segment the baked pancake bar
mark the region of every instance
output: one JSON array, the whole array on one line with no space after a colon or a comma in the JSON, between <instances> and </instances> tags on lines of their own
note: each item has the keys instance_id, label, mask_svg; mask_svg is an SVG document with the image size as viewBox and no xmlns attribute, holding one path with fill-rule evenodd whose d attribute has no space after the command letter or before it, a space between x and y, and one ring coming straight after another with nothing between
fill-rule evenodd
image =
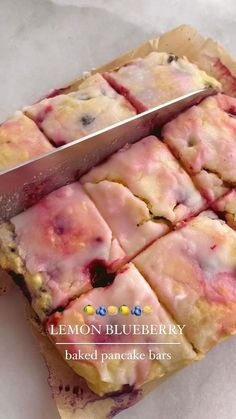
<instances>
[{"instance_id":1,"label":"baked pancake bar","mask_svg":"<svg viewBox=\"0 0 236 419\"><path fill-rule=\"evenodd\" d=\"M178 57L172 54L168 54L164 52L152 52L145 57L134 60L115 71L107 72L103 75L117 91L128 99L139 112L146 110L193 91L210 86L220 88L220 83L202 71L195 65L191 63L184 57Z\"/></svg>"},{"instance_id":2,"label":"baked pancake bar","mask_svg":"<svg viewBox=\"0 0 236 419\"><path fill-rule=\"evenodd\" d=\"M135 264L157 294L161 302L177 322L185 325L185 335L197 351L204 353L217 343L227 336L236 333L236 232L229 227L225 222L221 220L212 212L204 212L189 222L182 228L163 237L134 259Z\"/></svg>"},{"instance_id":3,"label":"baked pancake bar","mask_svg":"<svg viewBox=\"0 0 236 419\"><path fill-rule=\"evenodd\" d=\"M181 114L175 119L166 125L162 131L163 140L170 148L181 162L203 194L210 202L221 196L230 188L236 185L236 99L225 95L220 94L213 97L210 97L201 102L198 106L194 106Z\"/></svg>"},{"instance_id":4,"label":"baked pancake bar","mask_svg":"<svg viewBox=\"0 0 236 419\"><path fill-rule=\"evenodd\" d=\"M101 75L96 74L86 79L78 88L79 89L68 94L61 93L53 97L46 98L32 106L25 108L26 114L35 121L40 128L56 147L80 138L128 118L135 115L136 111L128 101L114 90Z\"/></svg>"},{"instance_id":5,"label":"baked pancake bar","mask_svg":"<svg viewBox=\"0 0 236 419\"><path fill-rule=\"evenodd\" d=\"M133 256L154 240L167 232L180 221L190 217L204 209L205 202L196 189L190 178L182 168L165 145L154 136L150 136L130 146L123 148L102 164L93 169L81 179L81 182L117 238L125 251L129 256Z\"/></svg>"},{"instance_id":6,"label":"baked pancake bar","mask_svg":"<svg viewBox=\"0 0 236 419\"><path fill-rule=\"evenodd\" d=\"M146 382L154 379L161 378L199 358L185 338L182 332L182 326L178 327L171 317L160 304L155 294L139 272L132 263L123 267L117 274L112 284L104 288L98 288L90 291L71 302L63 312L55 313L50 317L47 323L47 329L51 338L57 346L63 357L76 372L85 378L89 386L93 391L101 396L105 393L121 391L128 387L136 389ZM82 357L86 353L87 359Z\"/></svg>"},{"instance_id":7,"label":"baked pancake bar","mask_svg":"<svg viewBox=\"0 0 236 419\"><path fill-rule=\"evenodd\" d=\"M32 159L53 150L52 146L34 122L22 113L19 111L1 125L0 126L0 171L8 169L27 160Z\"/></svg>"},{"instance_id":8,"label":"baked pancake bar","mask_svg":"<svg viewBox=\"0 0 236 419\"><path fill-rule=\"evenodd\" d=\"M124 254L117 241L112 235L111 231L92 202L77 182L59 189L49 195L34 206L10 220L11 222L0 225L0 262L2 267L11 272L14 277L32 302L33 307L38 315L42 319L55 309L62 309L72 299L91 288L107 285L113 279L112 268L123 260Z\"/></svg>"}]
</instances>

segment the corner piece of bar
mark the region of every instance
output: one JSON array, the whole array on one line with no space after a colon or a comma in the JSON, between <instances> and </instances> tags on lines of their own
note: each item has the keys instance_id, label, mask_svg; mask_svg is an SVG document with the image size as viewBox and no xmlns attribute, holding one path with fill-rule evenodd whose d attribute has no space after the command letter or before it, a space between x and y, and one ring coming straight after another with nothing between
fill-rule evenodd
<instances>
[{"instance_id":1,"label":"corner piece of bar","mask_svg":"<svg viewBox=\"0 0 236 419\"><path fill-rule=\"evenodd\" d=\"M42 319L54 310L62 310L70 300L93 287L103 286L113 281L112 269L123 261L124 254L107 225L92 202L77 182L59 189L49 195L34 206L0 226L0 264L4 269L14 273L16 279L21 279L21 287L31 298L33 307L38 315Z\"/></svg>"},{"instance_id":2,"label":"corner piece of bar","mask_svg":"<svg viewBox=\"0 0 236 419\"><path fill-rule=\"evenodd\" d=\"M188 93L195 91L202 88L211 86L220 89L220 83L212 77L208 75L194 64L190 63L185 57L177 57L171 54L164 52L152 52L145 57L136 59L114 71L107 72L103 75L116 90L127 98L139 112L149 109Z\"/></svg>"},{"instance_id":3,"label":"corner piece of bar","mask_svg":"<svg viewBox=\"0 0 236 419\"><path fill-rule=\"evenodd\" d=\"M160 300L178 323L185 324L185 335L197 351L204 353L224 338L236 333L236 232L223 221L217 218L216 214L210 211L206 211L190 221L184 227L161 238L135 259L134 263L155 291Z\"/></svg>"},{"instance_id":4,"label":"corner piece of bar","mask_svg":"<svg viewBox=\"0 0 236 419\"><path fill-rule=\"evenodd\" d=\"M36 122L40 128L56 147L78 139L114 124L135 115L136 111L128 101L114 90L99 73L89 77L76 88L79 89L68 94L62 93L50 98L46 98L30 107L25 108L26 114Z\"/></svg>"},{"instance_id":5,"label":"corner piece of bar","mask_svg":"<svg viewBox=\"0 0 236 419\"><path fill-rule=\"evenodd\" d=\"M0 171L3 171L23 162L36 157L53 150L52 146L34 122L20 111L19 111L1 125L0 126Z\"/></svg>"},{"instance_id":6,"label":"corner piece of bar","mask_svg":"<svg viewBox=\"0 0 236 419\"><path fill-rule=\"evenodd\" d=\"M203 100L198 106L192 107L164 126L162 132L162 136L164 141L182 163L185 168L192 177L204 196L211 202L226 193L228 189L233 188L236 184L236 99L225 95L220 94Z\"/></svg>"},{"instance_id":7,"label":"corner piece of bar","mask_svg":"<svg viewBox=\"0 0 236 419\"><path fill-rule=\"evenodd\" d=\"M200 212L205 207L205 202L195 187L187 173L183 170L177 161L165 145L154 136L150 136L130 146L125 147L116 153L101 165L94 168L82 178L81 182L117 238L125 251L129 256L133 256L153 241L167 232L180 221L184 220Z\"/></svg>"},{"instance_id":8,"label":"corner piece of bar","mask_svg":"<svg viewBox=\"0 0 236 419\"><path fill-rule=\"evenodd\" d=\"M154 379L160 379L198 359L198 357L176 324L159 302L155 294L133 264L129 263L118 272L114 281L110 286L89 291L73 301L69 305L62 313L55 313L48 319L47 326L48 333L55 344L60 343L57 347L63 357L76 372L85 378L90 388L96 393L101 396L107 393L121 391L127 385L135 389ZM87 359L81 358L81 354L86 354ZM161 333L159 329L160 325L165 333ZM61 326L66 333L60 333ZM168 345L168 357L166 346Z\"/></svg>"}]
</instances>

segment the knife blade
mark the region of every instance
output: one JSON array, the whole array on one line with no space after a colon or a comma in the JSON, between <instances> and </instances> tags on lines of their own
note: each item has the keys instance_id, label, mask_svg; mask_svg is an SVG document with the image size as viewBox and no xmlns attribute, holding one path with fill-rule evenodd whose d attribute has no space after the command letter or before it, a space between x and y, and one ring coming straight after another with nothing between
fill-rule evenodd
<instances>
[{"instance_id":1,"label":"knife blade","mask_svg":"<svg viewBox=\"0 0 236 419\"><path fill-rule=\"evenodd\" d=\"M63 146L51 152L5 171L0 174L0 222L5 221L18 214L34 204L45 195L63 186L76 180L94 166L102 161L128 143L133 143L148 135L150 135L156 127L160 127L181 112L205 98L216 93L215 88L205 88L180 97L104 129Z\"/></svg>"}]
</instances>

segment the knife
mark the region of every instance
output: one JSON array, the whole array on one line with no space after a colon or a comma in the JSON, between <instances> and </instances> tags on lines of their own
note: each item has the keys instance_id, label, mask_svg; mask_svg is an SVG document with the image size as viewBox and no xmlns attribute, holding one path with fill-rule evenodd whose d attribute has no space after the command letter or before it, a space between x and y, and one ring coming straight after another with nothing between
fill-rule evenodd
<instances>
[{"instance_id":1,"label":"knife","mask_svg":"<svg viewBox=\"0 0 236 419\"><path fill-rule=\"evenodd\" d=\"M40 157L33 159L1 173L0 176L0 222L6 221L23 211L34 204L45 195L63 186L76 180L94 166L102 161L128 143L133 143L154 132L157 127L160 127L185 109L199 102L205 98L218 92L213 88L205 88L175 99L123 121L101 130L95 133L74 141Z\"/></svg>"}]
</instances>

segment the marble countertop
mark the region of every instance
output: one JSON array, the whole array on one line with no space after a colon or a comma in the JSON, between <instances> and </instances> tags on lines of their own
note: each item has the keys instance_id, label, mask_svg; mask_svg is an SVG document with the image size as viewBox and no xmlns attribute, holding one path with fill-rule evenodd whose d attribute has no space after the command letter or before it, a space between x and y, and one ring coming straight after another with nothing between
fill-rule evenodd
<instances>
[{"instance_id":1,"label":"marble countertop","mask_svg":"<svg viewBox=\"0 0 236 419\"><path fill-rule=\"evenodd\" d=\"M1 87L0 120L3 120L14 111L37 100L50 90L67 83L78 76L81 72L104 63L137 45L165 31L183 23L191 24L204 34L216 38L236 56L235 32L236 24L236 4L234 0L197 0L193 3L187 0L99 0L1 0L0 17L0 50L1 54L0 73ZM236 379L236 338L232 338L213 349L204 360L181 371L151 394L141 403L119 415L119 419L154 419L235 419L236 405L235 389ZM24 319L24 306L22 298L16 289L0 299L0 327L1 333L0 362L0 419L59 419L47 382L47 371L36 344L31 334L29 326Z\"/></svg>"}]
</instances>

